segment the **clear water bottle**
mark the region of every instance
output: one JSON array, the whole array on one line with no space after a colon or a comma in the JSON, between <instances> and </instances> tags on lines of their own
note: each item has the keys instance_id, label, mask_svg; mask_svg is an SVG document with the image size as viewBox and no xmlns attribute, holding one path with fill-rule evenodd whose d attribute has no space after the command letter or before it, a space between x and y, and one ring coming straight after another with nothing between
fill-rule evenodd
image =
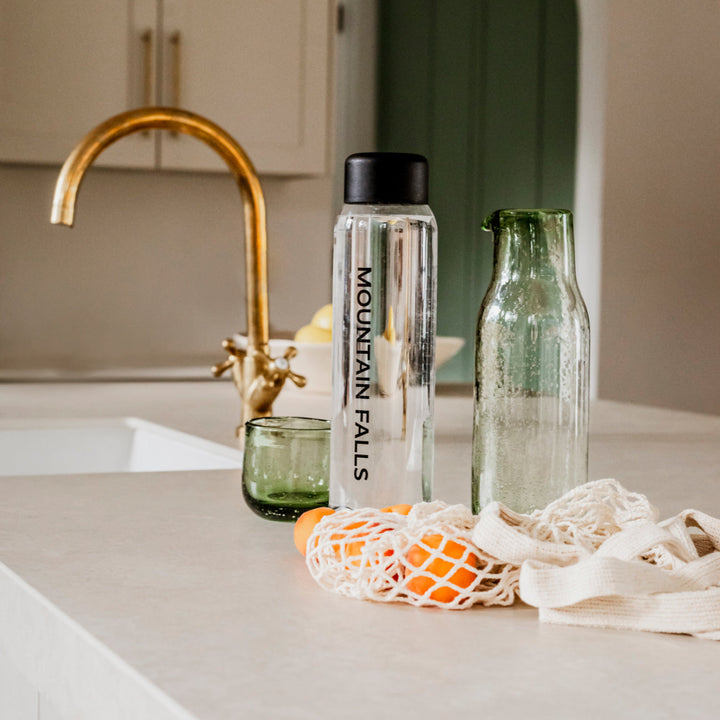
<instances>
[{"instance_id":1,"label":"clear water bottle","mask_svg":"<svg viewBox=\"0 0 720 720\"><path fill-rule=\"evenodd\" d=\"M588 314L575 277L572 213L565 210L499 210L488 217L482 227L494 233L494 264L491 282L479 312L476 340L474 418L472 470L472 506L474 514L493 501L500 501L516 511L526 513L542 507L574 487L587 481L588 445L589 345L590 335Z\"/></svg>"},{"instance_id":2,"label":"clear water bottle","mask_svg":"<svg viewBox=\"0 0 720 720\"><path fill-rule=\"evenodd\" d=\"M422 155L392 153L365 153L348 156L345 166L345 204L335 226L333 285L333 378L331 428L330 505L334 507L380 507L393 504L426 501L431 498L433 469L437 226L428 204L428 163Z\"/></svg>"}]
</instances>

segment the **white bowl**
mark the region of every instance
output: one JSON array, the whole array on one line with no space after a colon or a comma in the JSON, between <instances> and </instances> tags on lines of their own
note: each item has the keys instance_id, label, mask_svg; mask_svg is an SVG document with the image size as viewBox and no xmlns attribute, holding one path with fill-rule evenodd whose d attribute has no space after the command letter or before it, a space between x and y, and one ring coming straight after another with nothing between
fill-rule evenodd
<instances>
[{"instance_id":1,"label":"white bowl","mask_svg":"<svg viewBox=\"0 0 720 720\"><path fill-rule=\"evenodd\" d=\"M317 343L297 342L286 339L270 339L270 355L274 357L283 355L288 346L295 346L299 354L290 361L292 371L307 378L307 383L303 391L308 392L330 394L332 385L332 343ZM436 337L436 368L438 368L456 354L465 345L465 339L458 337ZM296 387L289 380L285 387Z\"/></svg>"},{"instance_id":2,"label":"white bowl","mask_svg":"<svg viewBox=\"0 0 720 720\"><path fill-rule=\"evenodd\" d=\"M443 336L436 338L436 369L448 361L461 350L465 343L465 339L460 337Z\"/></svg>"},{"instance_id":3,"label":"white bowl","mask_svg":"<svg viewBox=\"0 0 720 720\"><path fill-rule=\"evenodd\" d=\"M297 355L290 360L290 367L293 372L306 378L307 383L303 390L304 392L323 393L331 393L332 361L332 343L317 343L299 342L283 339L270 339L270 353L272 357L281 356L289 345L297 349ZM296 389L295 385L288 379L285 384L285 389Z\"/></svg>"}]
</instances>

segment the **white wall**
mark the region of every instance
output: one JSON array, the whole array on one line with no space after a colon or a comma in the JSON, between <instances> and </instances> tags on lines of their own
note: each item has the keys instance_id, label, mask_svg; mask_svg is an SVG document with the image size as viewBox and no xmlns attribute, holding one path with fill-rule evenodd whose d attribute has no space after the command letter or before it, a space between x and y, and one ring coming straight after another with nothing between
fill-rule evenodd
<instances>
[{"instance_id":1,"label":"white wall","mask_svg":"<svg viewBox=\"0 0 720 720\"><path fill-rule=\"evenodd\" d=\"M602 314L600 332L599 387L600 397L720 414L720 80L720 3L715 0L609 0L607 4L607 43L604 174L602 222Z\"/></svg>"},{"instance_id":2,"label":"white wall","mask_svg":"<svg viewBox=\"0 0 720 720\"><path fill-rule=\"evenodd\" d=\"M575 213L578 281L588 306L592 330L591 395L610 399L720 414L720 161L720 4L715 0L578 0L580 22L579 113Z\"/></svg>"},{"instance_id":3,"label":"white wall","mask_svg":"<svg viewBox=\"0 0 720 720\"><path fill-rule=\"evenodd\" d=\"M607 49L607 7L604 0L578 0L579 27L578 118L574 211L576 259L576 271L579 285L588 309L591 328L590 392L593 399L598 396L601 316L601 278L603 158L604 149L605 73Z\"/></svg>"}]
</instances>

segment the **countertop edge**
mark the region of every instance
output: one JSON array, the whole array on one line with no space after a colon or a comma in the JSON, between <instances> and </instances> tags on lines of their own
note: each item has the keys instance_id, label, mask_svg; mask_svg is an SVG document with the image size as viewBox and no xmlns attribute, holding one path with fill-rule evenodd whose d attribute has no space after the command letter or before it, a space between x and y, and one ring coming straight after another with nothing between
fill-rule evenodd
<instances>
[{"instance_id":1,"label":"countertop edge","mask_svg":"<svg viewBox=\"0 0 720 720\"><path fill-rule=\"evenodd\" d=\"M63 717L101 717L105 720L119 720L129 718L136 720L198 720L191 714L56 606L5 564L0 563L0 604L6 611L0 615L0 646L6 658Z\"/></svg>"}]
</instances>

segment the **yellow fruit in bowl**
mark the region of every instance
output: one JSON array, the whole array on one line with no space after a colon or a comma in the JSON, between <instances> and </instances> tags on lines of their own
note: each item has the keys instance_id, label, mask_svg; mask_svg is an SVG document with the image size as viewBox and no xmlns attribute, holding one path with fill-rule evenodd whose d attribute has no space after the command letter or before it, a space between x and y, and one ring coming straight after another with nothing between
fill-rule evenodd
<instances>
[{"instance_id":1,"label":"yellow fruit in bowl","mask_svg":"<svg viewBox=\"0 0 720 720\"><path fill-rule=\"evenodd\" d=\"M295 342L318 343L331 343L332 339L332 331L311 325L306 325L299 329L296 333L294 337Z\"/></svg>"},{"instance_id":2,"label":"yellow fruit in bowl","mask_svg":"<svg viewBox=\"0 0 720 720\"><path fill-rule=\"evenodd\" d=\"M297 331L294 337L295 342L316 343L331 343L332 339L332 304L327 304L318 310L314 315L310 324L302 327Z\"/></svg>"},{"instance_id":3,"label":"yellow fruit in bowl","mask_svg":"<svg viewBox=\"0 0 720 720\"><path fill-rule=\"evenodd\" d=\"M332 331L332 304L326 304L315 313L310 324L315 327L324 329L328 331Z\"/></svg>"}]
</instances>

